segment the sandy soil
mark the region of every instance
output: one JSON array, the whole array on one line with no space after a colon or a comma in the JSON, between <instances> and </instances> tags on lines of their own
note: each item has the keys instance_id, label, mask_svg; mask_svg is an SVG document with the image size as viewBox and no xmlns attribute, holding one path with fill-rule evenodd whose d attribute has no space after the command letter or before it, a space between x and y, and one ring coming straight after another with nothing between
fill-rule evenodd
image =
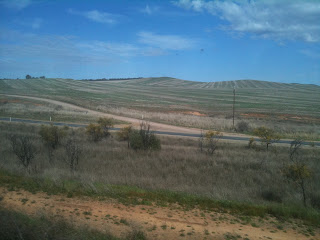
<instances>
[{"instance_id":1,"label":"sandy soil","mask_svg":"<svg viewBox=\"0 0 320 240\"><path fill-rule=\"evenodd\" d=\"M234 216L224 213L204 211L196 209L186 211L177 205L173 205L166 207L138 205L126 206L113 199L109 199L101 201L93 200L87 197L79 198L68 198L64 196L54 195L50 196L44 193L38 193L34 194L22 190L14 191L9 191L3 187L0 190L0 196L4 198L0 203L6 208L25 213L32 216L38 216L42 214L51 217L62 218L80 227L84 225L103 232L107 231L118 237L125 237L128 233L134 229L143 231L148 239L237 239L232 237L243 237L240 239L288 239L292 240L299 239L320 239L320 234L319 229L316 229L313 236L306 237L303 233L303 226L297 227L298 223L293 220L290 224L282 223L281 229L277 228L278 224L276 219L270 218L262 221L257 218L250 218L256 224L241 224L241 220Z\"/></svg>"}]
</instances>

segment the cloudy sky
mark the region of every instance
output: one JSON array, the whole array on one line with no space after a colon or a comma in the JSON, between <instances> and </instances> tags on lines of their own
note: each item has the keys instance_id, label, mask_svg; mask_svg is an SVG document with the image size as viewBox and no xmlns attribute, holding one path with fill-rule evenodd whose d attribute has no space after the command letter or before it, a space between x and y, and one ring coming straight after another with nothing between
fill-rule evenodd
<instances>
[{"instance_id":1,"label":"cloudy sky","mask_svg":"<svg viewBox=\"0 0 320 240\"><path fill-rule=\"evenodd\" d=\"M210 0L136 0L107 0L103 1L59 0L55 1L43 0L0 0L0 78L22 78L26 75L82 79L88 78L147 77L167 76L196 81L218 81L244 79L254 79L270 81L320 84L320 0L228 0L224 1Z\"/></svg>"}]
</instances>

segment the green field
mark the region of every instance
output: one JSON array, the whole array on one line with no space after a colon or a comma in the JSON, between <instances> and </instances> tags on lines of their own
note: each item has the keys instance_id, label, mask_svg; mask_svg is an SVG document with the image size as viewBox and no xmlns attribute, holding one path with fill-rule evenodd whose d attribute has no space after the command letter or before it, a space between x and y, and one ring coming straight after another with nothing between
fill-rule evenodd
<instances>
[{"instance_id":1,"label":"green field","mask_svg":"<svg viewBox=\"0 0 320 240\"><path fill-rule=\"evenodd\" d=\"M192 127L213 128L226 131L231 130L231 122L233 98L233 88L236 87L236 119L248 120L254 127L261 125L276 125L278 132L287 133L300 131L319 135L320 129L315 128L320 122L320 87L316 85L290 84L250 80L244 80L221 82L195 82L163 77L165 78L149 78L129 80L109 81L79 81L67 79L46 79L0 80L0 94L14 94L34 96L55 99L101 111L138 118L142 115L148 120Z\"/></svg>"}]
</instances>

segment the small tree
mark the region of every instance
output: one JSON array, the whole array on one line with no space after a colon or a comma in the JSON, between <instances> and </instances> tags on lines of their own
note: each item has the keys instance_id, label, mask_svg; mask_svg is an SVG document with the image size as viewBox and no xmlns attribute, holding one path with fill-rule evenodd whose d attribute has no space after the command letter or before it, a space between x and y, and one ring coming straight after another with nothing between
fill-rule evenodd
<instances>
[{"instance_id":1,"label":"small tree","mask_svg":"<svg viewBox=\"0 0 320 240\"><path fill-rule=\"evenodd\" d=\"M259 127L254 129L254 134L258 136L260 139L262 144L266 144L266 147L268 151L269 145L270 145L279 141L280 140L280 136L277 134L271 129L264 127Z\"/></svg>"},{"instance_id":2,"label":"small tree","mask_svg":"<svg viewBox=\"0 0 320 240\"><path fill-rule=\"evenodd\" d=\"M298 187L300 187L303 199L303 203L306 208L306 180L312 177L312 172L310 168L303 163L297 163L297 162L287 166L283 169L283 173L285 177L289 180L293 181Z\"/></svg>"},{"instance_id":3,"label":"small tree","mask_svg":"<svg viewBox=\"0 0 320 240\"><path fill-rule=\"evenodd\" d=\"M59 128L56 126L52 125L48 126L42 125L40 130L39 133L40 136L43 141L44 142L48 152L49 161L52 165L53 161L53 153L56 148L61 144L61 140L66 136L66 133L65 128Z\"/></svg>"},{"instance_id":4,"label":"small tree","mask_svg":"<svg viewBox=\"0 0 320 240\"><path fill-rule=\"evenodd\" d=\"M117 135L120 141L127 141L128 147L129 149L130 147L130 143L129 138L132 131L133 130L131 125L129 126L127 126L120 129L117 133Z\"/></svg>"},{"instance_id":5,"label":"small tree","mask_svg":"<svg viewBox=\"0 0 320 240\"><path fill-rule=\"evenodd\" d=\"M51 125L48 126L42 125L40 129L39 133L42 139L45 143L45 144L49 146L53 149L56 149L61 143L62 137L63 139L66 135L66 133L65 129L61 128L58 127L51 124Z\"/></svg>"},{"instance_id":6,"label":"small tree","mask_svg":"<svg viewBox=\"0 0 320 240\"><path fill-rule=\"evenodd\" d=\"M109 136L110 134L109 130L113 127L113 119L109 118L99 118L97 124L89 124L86 128L86 132L92 140L96 142L101 140L104 138Z\"/></svg>"},{"instance_id":7,"label":"small tree","mask_svg":"<svg viewBox=\"0 0 320 240\"><path fill-rule=\"evenodd\" d=\"M291 161L294 161L295 156L298 156L299 152L300 149L303 143L303 139L299 137L297 138L291 142L290 147L289 156Z\"/></svg>"},{"instance_id":8,"label":"small tree","mask_svg":"<svg viewBox=\"0 0 320 240\"><path fill-rule=\"evenodd\" d=\"M88 134L89 138L95 142L101 141L104 136L104 135L100 126L101 125L90 123L92 124L89 124L86 128L86 133Z\"/></svg>"},{"instance_id":9,"label":"small tree","mask_svg":"<svg viewBox=\"0 0 320 240\"><path fill-rule=\"evenodd\" d=\"M248 148L255 148L256 146L256 142L254 138L252 136L249 140L248 144Z\"/></svg>"},{"instance_id":10,"label":"small tree","mask_svg":"<svg viewBox=\"0 0 320 240\"><path fill-rule=\"evenodd\" d=\"M221 132L217 131L210 131L206 132L205 136L207 148L207 153L211 155L213 154L217 147L217 145L219 141L223 136L223 134Z\"/></svg>"},{"instance_id":11,"label":"small tree","mask_svg":"<svg viewBox=\"0 0 320 240\"><path fill-rule=\"evenodd\" d=\"M32 78L28 73L28 76L27 74L25 78L27 79L31 79Z\"/></svg>"},{"instance_id":12,"label":"small tree","mask_svg":"<svg viewBox=\"0 0 320 240\"><path fill-rule=\"evenodd\" d=\"M78 166L80 157L82 152L82 148L79 143L78 144L74 137L71 137L71 138L67 140L65 146L64 145L66 155L66 159L65 157L64 160L69 166L70 171L73 173L76 171Z\"/></svg>"},{"instance_id":13,"label":"small tree","mask_svg":"<svg viewBox=\"0 0 320 240\"><path fill-rule=\"evenodd\" d=\"M35 157L37 153L36 148L32 140L29 136L24 136L10 135L9 137L8 135L9 142L10 140L12 150L17 157L18 157L20 164L22 164L25 169L29 171L29 167Z\"/></svg>"},{"instance_id":14,"label":"small tree","mask_svg":"<svg viewBox=\"0 0 320 240\"><path fill-rule=\"evenodd\" d=\"M98 123L101 129L104 136L107 137L111 134L110 133L109 130L113 127L114 123L114 120L111 118L99 118L98 121Z\"/></svg>"},{"instance_id":15,"label":"small tree","mask_svg":"<svg viewBox=\"0 0 320 240\"><path fill-rule=\"evenodd\" d=\"M296 186L300 188L302 196L303 203L306 208L306 186L307 180L311 178L313 175L312 171L306 164L306 160L308 160L302 157L304 156L299 156L299 153L302 146L303 142L302 138L299 137L297 138L291 142L289 154L290 163L284 166L282 171L284 176L289 180L293 182Z\"/></svg>"}]
</instances>

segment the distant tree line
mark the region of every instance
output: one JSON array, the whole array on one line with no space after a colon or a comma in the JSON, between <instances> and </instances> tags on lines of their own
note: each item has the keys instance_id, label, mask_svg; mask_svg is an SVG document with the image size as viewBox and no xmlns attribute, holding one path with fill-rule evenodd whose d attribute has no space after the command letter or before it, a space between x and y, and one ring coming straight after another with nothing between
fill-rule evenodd
<instances>
[{"instance_id":1,"label":"distant tree line","mask_svg":"<svg viewBox=\"0 0 320 240\"><path fill-rule=\"evenodd\" d=\"M25 78L28 79L36 79L40 78L41 79L45 79L45 76L35 77L30 76L32 75L27 74Z\"/></svg>"},{"instance_id":2,"label":"distant tree line","mask_svg":"<svg viewBox=\"0 0 320 240\"><path fill-rule=\"evenodd\" d=\"M81 80L88 81L109 81L124 80L130 80L137 79L141 79L144 77L137 77L133 78L109 78L93 79L83 79Z\"/></svg>"}]
</instances>

